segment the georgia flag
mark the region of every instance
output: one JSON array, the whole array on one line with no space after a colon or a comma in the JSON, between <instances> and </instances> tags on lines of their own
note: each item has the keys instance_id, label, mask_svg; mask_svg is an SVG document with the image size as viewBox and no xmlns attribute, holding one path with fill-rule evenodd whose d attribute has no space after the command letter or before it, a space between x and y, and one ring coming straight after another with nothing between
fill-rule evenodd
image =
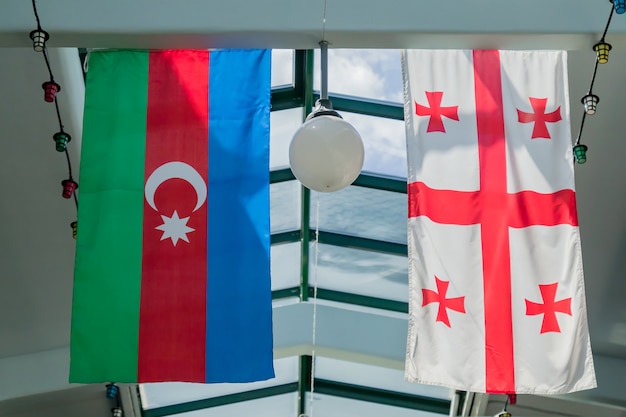
<instances>
[{"instance_id":1,"label":"georgia flag","mask_svg":"<svg viewBox=\"0 0 626 417\"><path fill-rule=\"evenodd\" d=\"M573 159L570 129L566 53L554 51L494 51L411 50L402 52L408 161L409 220L408 225L410 301L406 380L475 392L559 394L596 387L587 323L580 241L574 187Z\"/></svg>"}]
</instances>

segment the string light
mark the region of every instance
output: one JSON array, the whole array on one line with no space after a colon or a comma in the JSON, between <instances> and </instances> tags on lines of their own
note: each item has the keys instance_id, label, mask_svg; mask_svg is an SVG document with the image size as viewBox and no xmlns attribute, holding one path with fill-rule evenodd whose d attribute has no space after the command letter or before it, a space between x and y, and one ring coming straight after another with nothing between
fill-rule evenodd
<instances>
[{"instance_id":1,"label":"string light","mask_svg":"<svg viewBox=\"0 0 626 417\"><path fill-rule=\"evenodd\" d=\"M29 36L33 42L33 49L37 52L41 52L45 49L47 40L49 39L49 34L43 30L39 26L39 28L30 32Z\"/></svg>"},{"instance_id":2,"label":"string light","mask_svg":"<svg viewBox=\"0 0 626 417\"><path fill-rule=\"evenodd\" d=\"M56 98L56 94L61 90L61 86L57 83L52 80L51 81L43 82L42 87L44 90L44 100L47 102L54 102Z\"/></svg>"},{"instance_id":3,"label":"string light","mask_svg":"<svg viewBox=\"0 0 626 417\"><path fill-rule=\"evenodd\" d=\"M121 401L119 387L114 383L112 382L106 385L106 395L107 399L115 400L115 406L111 409L112 417L123 417L123 410L121 406ZM74 230L74 236L76 232L76 222L72 222L72 226Z\"/></svg>"},{"instance_id":4,"label":"string light","mask_svg":"<svg viewBox=\"0 0 626 417\"><path fill-rule=\"evenodd\" d=\"M586 154L588 148L586 145L582 144L578 144L574 146L573 150L576 161L580 164L584 164L587 161Z\"/></svg>"},{"instance_id":5,"label":"string light","mask_svg":"<svg viewBox=\"0 0 626 417\"><path fill-rule=\"evenodd\" d=\"M494 417L512 417L511 413L507 410L507 407L509 403L511 404L515 404L516 402L516 394L508 394L502 411L495 415Z\"/></svg>"},{"instance_id":6,"label":"string light","mask_svg":"<svg viewBox=\"0 0 626 417\"><path fill-rule=\"evenodd\" d=\"M599 103L599 98L597 95L593 94L586 94L581 100L584 106L585 111L588 115L592 115L596 113L597 107L598 101Z\"/></svg>"},{"instance_id":7,"label":"string light","mask_svg":"<svg viewBox=\"0 0 626 417\"><path fill-rule=\"evenodd\" d=\"M71 136L63 131L59 131L61 132L58 132L53 135L53 139L56 144L56 147L55 147L58 152L65 152L67 147L67 143L71 140Z\"/></svg>"},{"instance_id":8,"label":"string light","mask_svg":"<svg viewBox=\"0 0 626 417\"><path fill-rule=\"evenodd\" d=\"M119 392L119 387L113 383L110 383L106 385L106 396L108 399L112 399L117 398L117 396ZM71 224L73 225L75 222Z\"/></svg>"},{"instance_id":9,"label":"string light","mask_svg":"<svg viewBox=\"0 0 626 417\"><path fill-rule=\"evenodd\" d=\"M584 109L578 136L573 148L574 160L580 164L584 164L587 160L586 154L588 147L581 143L581 139L584 126L587 115L592 115L596 114L597 108L600 98L592 92L596 77L599 64L604 64L608 62L609 56L609 52L613 47L604 40L609 28L614 11L620 14L626 10L625 0L609 0L611 4L609 16L600 41L593 45L593 49L596 53L595 65L589 89L587 94L580 99Z\"/></svg>"},{"instance_id":10,"label":"string light","mask_svg":"<svg viewBox=\"0 0 626 417\"><path fill-rule=\"evenodd\" d=\"M71 136L65 132L59 108L57 95L61 90L61 86L55 81L48 57L46 43L50 38L49 33L42 29L36 5L36 0L32 0L33 12L36 20L37 28L30 32L29 36L33 43L33 49L37 52L41 52L43 56L49 75L50 79L42 84L44 92L44 100L50 103L54 103L60 131L53 135L56 151L65 153L70 177L62 182L63 188L62 196L67 199L73 196L76 208L78 207L78 199L75 191L78 187L78 183L73 180L72 173L72 166L71 161L67 147L67 143L71 141ZM77 222L71 222L73 238L76 239Z\"/></svg>"},{"instance_id":11,"label":"string light","mask_svg":"<svg viewBox=\"0 0 626 417\"><path fill-rule=\"evenodd\" d=\"M68 179L64 180L63 180L61 184L62 184L63 188L62 196L67 199L71 198L75 191L78 187L78 183L76 182L71 178Z\"/></svg>"},{"instance_id":12,"label":"string light","mask_svg":"<svg viewBox=\"0 0 626 417\"><path fill-rule=\"evenodd\" d=\"M609 52L612 48L612 45L606 42L603 39L597 43L593 46L593 50L597 53L597 62L601 64L607 63L609 59Z\"/></svg>"}]
</instances>

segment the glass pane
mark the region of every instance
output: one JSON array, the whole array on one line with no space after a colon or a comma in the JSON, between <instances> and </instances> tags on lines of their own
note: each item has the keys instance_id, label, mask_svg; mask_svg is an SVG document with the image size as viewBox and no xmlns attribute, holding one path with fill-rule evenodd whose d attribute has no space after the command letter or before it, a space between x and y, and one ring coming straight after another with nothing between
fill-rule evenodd
<instances>
[{"instance_id":1,"label":"glass pane","mask_svg":"<svg viewBox=\"0 0 626 417\"><path fill-rule=\"evenodd\" d=\"M369 417L391 416L396 417L441 417L444 415L429 412L399 407L384 405L371 402L361 401L321 394L314 393L313 398L313 412L315 417L344 417L348 416ZM307 406L307 415L311 415L311 404L309 399L310 395L307 395L306 408Z\"/></svg>"},{"instance_id":2,"label":"glass pane","mask_svg":"<svg viewBox=\"0 0 626 417\"><path fill-rule=\"evenodd\" d=\"M452 394L452 390L444 387L425 385L407 382L404 379L404 370L394 369L321 357L317 357L315 367L316 377L322 379L376 388L441 399L449 400Z\"/></svg>"},{"instance_id":3,"label":"glass pane","mask_svg":"<svg viewBox=\"0 0 626 417\"><path fill-rule=\"evenodd\" d=\"M142 405L144 409L151 409L174 404L182 403L256 389L288 383L297 381L298 375L298 358L293 357L274 360L274 364L276 377L269 380L250 383L239 383L201 384L174 382L140 384Z\"/></svg>"},{"instance_id":4,"label":"glass pane","mask_svg":"<svg viewBox=\"0 0 626 417\"><path fill-rule=\"evenodd\" d=\"M274 111L270 113L270 169L272 170L289 167L289 146L292 138L296 130L301 126L303 118L303 108L295 108L286 110Z\"/></svg>"},{"instance_id":5,"label":"glass pane","mask_svg":"<svg viewBox=\"0 0 626 417\"><path fill-rule=\"evenodd\" d=\"M311 192L311 226L314 230L318 223L316 217L317 205L319 202L319 230L342 233L349 235L406 244L407 240L407 194L354 186L350 186L342 190L331 193Z\"/></svg>"},{"instance_id":6,"label":"glass pane","mask_svg":"<svg viewBox=\"0 0 626 417\"><path fill-rule=\"evenodd\" d=\"M297 416L297 393L290 393L253 400L215 407L184 413L176 414L176 416L193 417L240 417L244 416L265 417L292 417Z\"/></svg>"},{"instance_id":7,"label":"glass pane","mask_svg":"<svg viewBox=\"0 0 626 417\"><path fill-rule=\"evenodd\" d=\"M365 154L363 172L367 172L402 178L407 178L407 168L406 137L404 121L363 115L346 112L341 112L342 117L354 126L361 136L364 144Z\"/></svg>"},{"instance_id":8,"label":"glass pane","mask_svg":"<svg viewBox=\"0 0 626 417\"><path fill-rule=\"evenodd\" d=\"M403 103L403 87L400 50L370 49L328 49L328 86L330 94L336 93L399 103ZM316 48L315 53L314 82L314 88L320 90L320 50Z\"/></svg>"},{"instance_id":9,"label":"glass pane","mask_svg":"<svg viewBox=\"0 0 626 417\"><path fill-rule=\"evenodd\" d=\"M295 181L288 181L284 182L276 183L270 185L270 210L271 232L274 233L286 231L296 230L300 228L301 187L299 182Z\"/></svg>"},{"instance_id":10,"label":"glass pane","mask_svg":"<svg viewBox=\"0 0 626 417\"><path fill-rule=\"evenodd\" d=\"M300 266L300 242L286 244L272 245L271 250L271 286L273 290L295 287L299 286Z\"/></svg>"},{"instance_id":11,"label":"glass pane","mask_svg":"<svg viewBox=\"0 0 626 417\"><path fill-rule=\"evenodd\" d=\"M379 253L357 249L321 244L317 245L317 274L315 271L316 245L312 242L309 260L309 274L311 282L317 277L318 288L321 288L405 302L408 302L408 261L406 257Z\"/></svg>"},{"instance_id":12,"label":"glass pane","mask_svg":"<svg viewBox=\"0 0 626 417\"><path fill-rule=\"evenodd\" d=\"M286 85L290 85L293 83L294 51L292 50L286 50L274 49L272 52L271 79L271 86L274 87Z\"/></svg>"}]
</instances>

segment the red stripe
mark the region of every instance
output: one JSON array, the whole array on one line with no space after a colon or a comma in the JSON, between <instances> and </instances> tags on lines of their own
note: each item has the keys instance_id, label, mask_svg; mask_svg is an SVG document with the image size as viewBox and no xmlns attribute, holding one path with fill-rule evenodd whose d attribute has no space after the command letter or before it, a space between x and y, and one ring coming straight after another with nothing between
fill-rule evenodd
<instances>
[{"instance_id":1,"label":"red stripe","mask_svg":"<svg viewBox=\"0 0 626 417\"><path fill-rule=\"evenodd\" d=\"M425 216L437 223L445 224L469 225L482 223L484 217L482 201L483 197L481 191L468 191L440 190L431 188L422 182L408 183L409 205L409 218L420 216ZM577 211L574 191L570 189L565 189L549 194L542 194L531 191L523 191L508 195L507 211L499 214L506 217L508 226L515 228L522 228L531 225L538 225L551 226L562 224L578 226Z\"/></svg>"},{"instance_id":2,"label":"red stripe","mask_svg":"<svg viewBox=\"0 0 626 417\"><path fill-rule=\"evenodd\" d=\"M486 390L491 393L504 392L515 392L513 337L512 323L510 253L507 218L507 190L505 132L504 126L500 58L498 51L473 51L475 93L480 174L481 205L484 217L481 226L481 236L483 259L483 272L486 358Z\"/></svg>"},{"instance_id":3,"label":"red stripe","mask_svg":"<svg viewBox=\"0 0 626 417\"><path fill-rule=\"evenodd\" d=\"M143 256L139 334L138 382L175 381L205 382L205 364L207 249L207 202L194 212L197 200L196 193L190 183L179 178L174 178L163 182L155 193L156 211L145 200L144 208ZM163 51L150 53L146 145L145 176L146 181L155 169L168 162L179 161L192 166L207 183L208 171L208 76L209 56L207 52ZM175 247L171 238L162 239L164 232L154 229L164 223L161 216L172 217L175 209L180 218L190 217L187 226L196 230L187 234L188 242L178 240Z\"/></svg>"},{"instance_id":4,"label":"red stripe","mask_svg":"<svg viewBox=\"0 0 626 417\"><path fill-rule=\"evenodd\" d=\"M436 223L447 224L469 225L481 223L480 196L480 192L476 191L464 192L466 191L443 190L434 189L421 182L408 183L409 204L408 213L409 218L422 215L426 216Z\"/></svg>"},{"instance_id":5,"label":"red stripe","mask_svg":"<svg viewBox=\"0 0 626 417\"><path fill-rule=\"evenodd\" d=\"M552 226L560 224L566 224L574 226L578 226L577 210L576 205L575 192L570 189L564 189L551 194L542 194L531 191L524 191L509 195L509 224L511 227L518 228L526 227L530 225L539 225Z\"/></svg>"}]
</instances>

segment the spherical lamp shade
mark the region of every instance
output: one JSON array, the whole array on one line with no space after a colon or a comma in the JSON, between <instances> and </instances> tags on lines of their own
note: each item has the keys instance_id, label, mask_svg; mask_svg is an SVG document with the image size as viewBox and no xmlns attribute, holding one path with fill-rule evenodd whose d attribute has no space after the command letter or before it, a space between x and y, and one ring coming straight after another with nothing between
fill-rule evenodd
<instances>
[{"instance_id":1,"label":"spherical lamp shade","mask_svg":"<svg viewBox=\"0 0 626 417\"><path fill-rule=\"evenodd\" d=\"M328 115L321 115L311 118L302 125L295 133L289 148L289 157L291 169L298 180L308 188L320 192L330 192L337 191L350 185L359 175L363 165L364 157L364 147L359 133L347 122L338 116Z\"/></svg>"}]
</instances>

